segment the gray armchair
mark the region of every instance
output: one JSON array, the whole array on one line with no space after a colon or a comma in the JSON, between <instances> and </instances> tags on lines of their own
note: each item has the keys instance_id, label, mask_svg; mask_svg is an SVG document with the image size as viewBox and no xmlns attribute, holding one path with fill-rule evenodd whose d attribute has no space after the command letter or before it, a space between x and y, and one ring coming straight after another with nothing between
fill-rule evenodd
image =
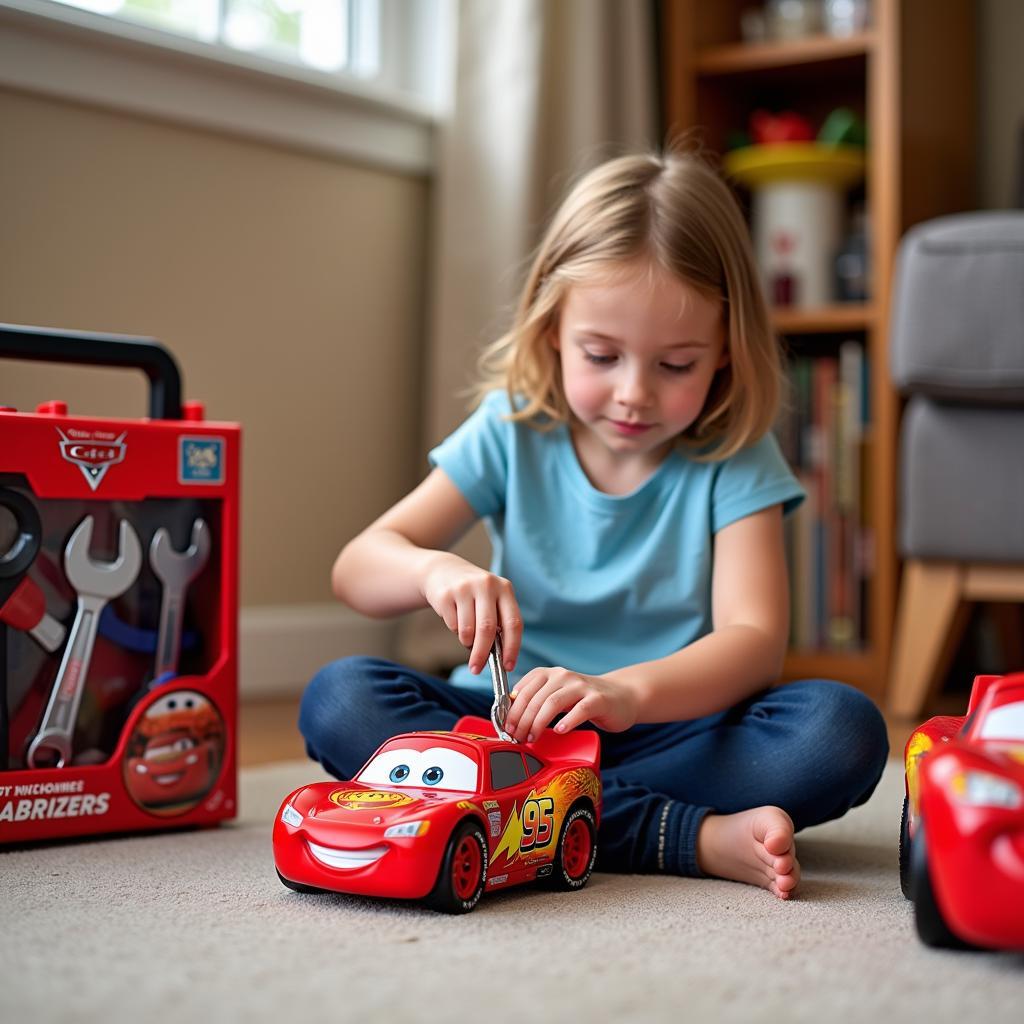
<instances>
[{"instance_id":1,"label":"gray armchair","mask_svg":"<svg viewBox=\"0 0 1024 1024\"><path fill-rule=\"evenodd\" d=\"M918 225L904 237L897 257L890 346L893 381L907 399L900 431L898 549L904 560L888 692L889 711L900 717L918 717L958 646L970 601L1024 601L1024 211L951 215Z\"/></svg>"}]
</instances>

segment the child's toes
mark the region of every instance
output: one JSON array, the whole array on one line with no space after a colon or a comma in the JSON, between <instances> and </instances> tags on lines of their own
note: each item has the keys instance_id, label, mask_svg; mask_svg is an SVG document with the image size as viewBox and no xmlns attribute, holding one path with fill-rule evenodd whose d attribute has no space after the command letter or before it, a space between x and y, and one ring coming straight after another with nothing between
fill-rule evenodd
<instances>
[{"instance_id":1,"label":"child's toes","mask_svg":"<svg viewBox=\"0 0 1024 1024\"><path fill-rule=\"evenodd\" d=\"M771 866L776 875L787 875L792 872L795 862L795 858L790 852L781 856L772 858Z\"/></svg>"},{"instance_id":2,"label":"child's toes","mask_svg":"<svg viewBox=\"0 0 1024 1024\"><path fill-rule=\"evenodd\" d=\"M793 832L792 827L780 826L767 830L762 844L769 853L777 856L787 854L792 849L793 841Z\"/></svg>"},{"instance_id":3,"label":"child's toes","mask_svg":"<svg viewBox=\"0 0 1024 1024\"><path fill-rule=\"evenodd\" d=\"M790 893L797 888L800 877L799 865L794 864L789 872L778 874L774 880L776 885L782 890Z\"/></svg>"}]
</instances>

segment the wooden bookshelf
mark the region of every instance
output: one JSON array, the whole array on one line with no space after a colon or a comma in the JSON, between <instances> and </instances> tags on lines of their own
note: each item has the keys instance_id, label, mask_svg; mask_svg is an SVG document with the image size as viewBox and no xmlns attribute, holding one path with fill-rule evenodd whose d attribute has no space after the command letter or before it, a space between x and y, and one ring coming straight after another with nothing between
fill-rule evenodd
<instances>
[{"instance_id":1,"label":"wooden bookshelf","mask_svg":"<svg viewBox=\"0 0 1024 1024\"><path fill-rule=\"evenodd\" d=\"M877 309L873 304L849 303L811 309L791 308L776 309L772 311L772 324L781 335L818 334L867 331L876 327Z\"/></svg>"},{"instance_id":2,"label":"wooden bookshelf","mask_svg":"<svg viewBox=\"0 0 1024 1024\"><path fill-rule=\"evenodd\" d=\"M819 350L853 336L862 339L869 369L870 457L864 514L874 542L874 567L869 579L864 643L858 651L793 650L786 660L786 678L827 677L850 682L879 700L883 695L891 646L898 578L896 543L896 468L899 401L891 385L888 354L890 288L896 247L907 228L920 221L974 206L975 98L975 14L970 0L873 0L870 30L844 39L823 36L785 42L743 43L739 29L741 12L757 0L661 0L663 89L666 135L671 137L696 128L708 151L723 154L730 132L745 129L749 115L756 108L798 110L818 126L835 106L850 106L866 120L869 135L868 170L863 196L870 224L871 296L868 303L773 311L773 325L791 349L812 343Z\"/></svg>"},{"instance_id":3,"label":"wooden bookshelf","mask_svg":"<svg viewBox=\"0 0 1024 1024\"><path fill-rule=\"evenodd\" d=\"M836 61L844 58L864 56L871 52L875 41L874 33L868 32L844 38L816 37L795 41L748 44L738 43L707 47L696 54L696 73L703 76L737 74L744 74L767 69L790 68L797 65Z\"/></svg>"}]
</instances>

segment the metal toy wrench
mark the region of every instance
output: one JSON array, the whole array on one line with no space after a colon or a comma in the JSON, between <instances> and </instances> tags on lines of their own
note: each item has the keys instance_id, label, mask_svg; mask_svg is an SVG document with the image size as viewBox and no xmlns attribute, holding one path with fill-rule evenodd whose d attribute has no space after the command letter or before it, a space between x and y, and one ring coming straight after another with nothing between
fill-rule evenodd
<instances>
[{"instance_id":1,"label":"metal toy wrench","mask_svg":"<svg viewBox=\"0 0 1024 1024\"><path fill-rule=\"evenodd\" d=\"M149 557L151 568L162 584L161 608L154 678L158 680L166 674L176 675L179 658L185 605L185 594L190 583L202 571L208 559L211 545L209 528L202 518L193 521L190 546L183 552L174 551L168 530L162 527L156 531L150 545Z\"/></svg>"},{"instance_id":2,"label":"metal toy wrench","mask_svg":"<svg viewBox=\"0 0 1024 1024\"><path fill-rule=\"evenodd\" d=\"M27 763L30 768L53 767L41 756L44 751L56 752L58 769L70 761L75 724L86 682L100 614L107 602L126 592L136 580L142 564L142 549L137 535L127 520L121 520L119 526L119 554L114 562L94 562L89 555L94 523L93 516L87 516L74 531L65 549L64 566L67 579L78 595L77 613L39 730L28 750Z\"/></svg>"},{"instance_id":3,"label":"metal toy wrench","mask_svg":"<svg viewBox=\"0 0 1024 1024\"><path fill-rule=\"evenodd\" d=\"M503 654L500 637L497 633L488 658L494 693L494 700L491 710L491 720L499 739L515 742L514 738L506 732L504 728L508 713L511 707L511 698L507 675L503 665Z\"/></svg>"}]
</instances>

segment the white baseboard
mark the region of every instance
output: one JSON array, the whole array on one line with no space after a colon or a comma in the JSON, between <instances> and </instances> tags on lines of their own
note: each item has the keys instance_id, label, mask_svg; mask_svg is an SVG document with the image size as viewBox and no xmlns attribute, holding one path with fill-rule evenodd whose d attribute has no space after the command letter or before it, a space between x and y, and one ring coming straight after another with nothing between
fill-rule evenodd
<instances>
[{"instance_id":1,"label":"white baseboard","mask_svg":"<svg viewBox=\"0 0 1024 1024\"><path fill-rule=\"evenodd\" d=\"M320 667L337 658L358 654L395 658L398 624L394 621L371 620L337 604L304 604L298 605L248 607L241 610L239 628L240 668L239 678L240 700L298 696L309 680Z\"/></svg>"}]
</instances>

